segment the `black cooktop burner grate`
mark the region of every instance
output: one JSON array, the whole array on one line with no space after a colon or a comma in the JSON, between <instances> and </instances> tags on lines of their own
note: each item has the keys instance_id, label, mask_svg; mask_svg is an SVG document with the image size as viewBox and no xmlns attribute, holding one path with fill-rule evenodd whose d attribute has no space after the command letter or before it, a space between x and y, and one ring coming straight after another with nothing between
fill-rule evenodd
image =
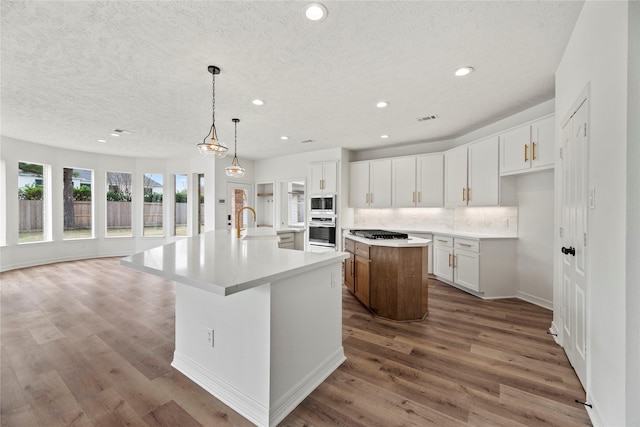
<instances>
[{"instance_id":1,"label":"black cooktop burner grate","mask_svg":"<svg viewBox=\"0 0 640 427\"><path fill-rule=\"evenodd\" d=\"M363 237L369 239L408 239L408 234L389 231L383 230L351 230L351 234L359 237Z\"/></svg>"}]
</instances>

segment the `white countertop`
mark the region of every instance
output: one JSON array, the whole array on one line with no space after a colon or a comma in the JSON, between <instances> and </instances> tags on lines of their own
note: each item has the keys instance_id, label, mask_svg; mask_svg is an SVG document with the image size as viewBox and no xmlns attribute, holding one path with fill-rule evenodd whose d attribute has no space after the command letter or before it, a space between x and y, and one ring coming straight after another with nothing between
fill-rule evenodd
<instances>
[{"instance_id":1,"label":"white countertop","mask_svg":"<svg viewBox=\"0 0 640 427\"><path fill-rule=\"evenodd\" d=\"M347 230L358 229L362 230L373 229L381 229L390 231L401 232L409 234L413 233L420 234L430 234L465 238L474 240L493 239L517 239L517 236L512 236L488 233L482 233L470 231L462 231L446 229L420 229L416 228L390 227L383 226L379 227L354 226L352 227L344 227L343 230Z\"/></svg>"},{"instance_id":2,"label":"white countertop","mask_svg":"<svg viewBox=\"0 0 640 427\"><path fill-rule=\"evenodd\" d=\"M407 239L369 239L362 237L349 234L345 231L344 237L358 242L364 243L370 246L397 247L424 247L429 245L432 241L429 239L425 239L411 236Z\"/></svg>"},{"instance_id":3,"label":"white countertop","mask_svg":"<svg viewBox=\"0 0 640 427\"><path fill-rule=\"evenodd\" d=\"M276 229L276 233L287 233L292 232L297 233L306 231L305 230L305 228L297 227L292 227L290 228L278 228Z\"/></svg>"},{"instance_id":4,"label":"white countertop","mask_svg":"<svg viewBox=\"0 0 640 427\"><path fill-rule=\"evenodd\" d=\"M274 281L338 262L348 257L347 253L339 252L313 253L278 248L274 229L268 230L257 228L248 231L255 236L241 239L235 238L235 230L218 230L187 238L139 253L132 255L121 260L122 265L206 290L213 293L226 296Z\"/></svg>"}]
</instances>

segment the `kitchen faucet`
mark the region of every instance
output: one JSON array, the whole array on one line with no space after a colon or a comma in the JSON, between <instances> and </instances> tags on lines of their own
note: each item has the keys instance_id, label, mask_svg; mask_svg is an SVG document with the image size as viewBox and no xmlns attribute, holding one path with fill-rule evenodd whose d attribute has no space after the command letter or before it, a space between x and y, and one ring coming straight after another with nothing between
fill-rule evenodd
<instances>
[{"instance_id":1,"label":"kitchen faucet","mask_svg":"<svg viewBox=\"0 0 640 427\"><path fill-rule=\"evenodd\" d=\"M242 221L241 213L244 209L248 209L253 213L254 219L254 223L257 219L256 213L254 209L248 206L244 206L237 211L236 216L237 237L240 238L241 229Z\"/></svg>"}]
</instances>

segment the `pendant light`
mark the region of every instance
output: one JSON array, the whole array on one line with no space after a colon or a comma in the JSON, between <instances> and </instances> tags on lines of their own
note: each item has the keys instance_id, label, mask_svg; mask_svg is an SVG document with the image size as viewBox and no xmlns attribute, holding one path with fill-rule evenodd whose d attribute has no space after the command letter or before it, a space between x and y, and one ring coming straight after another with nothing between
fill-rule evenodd
<instances>
[{"instance_id":1,"label":"pendant light","mask_svg":"<svg viewBox=\"0 0 640 427\"><path fill-rule=\"evenodd\" d=\"M220 74L220 70L217 66L209 65L208 70L212 75L212 124L208 134L204 138L202 142L197 144L198 149L201 154L207 157L215 156L219 158L225 158L228 152L228 148L224 144L219 142L215 126L215 75ZM211 138L210 142L206 142L206 140L211 134Z\"/></svg>"},{"instance_id":2,"label":"pendant light","mask_svg":"<svg viewBox=\"0 0 640 427\"><path fill-rule=\"evenodd\" d=\"M245 175L245 170L240 164L237 157L237 124L240 120L236 118L231 119L234 123L234 157L231 165L225 168L226 175L232 177L241 177Z\"/></svg>"}]
</instances>

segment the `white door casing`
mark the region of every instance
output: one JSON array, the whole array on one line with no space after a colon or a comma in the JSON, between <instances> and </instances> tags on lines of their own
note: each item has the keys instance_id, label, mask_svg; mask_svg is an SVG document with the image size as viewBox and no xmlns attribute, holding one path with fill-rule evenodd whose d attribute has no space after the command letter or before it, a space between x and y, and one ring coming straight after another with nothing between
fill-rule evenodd
<instances>
[{"instance_id":1,"label":"white door casing","mask_svg":"<svg viewBox=\"0 0 640 427\"><path fill-rule=\"evenodd\" d=\"M586 388L586 339L587 335L586 320L587 298L586 259L588 192L588 103L586 97L562 128L562 198L561 207L562 229L562 277L563 347L582 384Z\"/></svg>"}]
</instances>

